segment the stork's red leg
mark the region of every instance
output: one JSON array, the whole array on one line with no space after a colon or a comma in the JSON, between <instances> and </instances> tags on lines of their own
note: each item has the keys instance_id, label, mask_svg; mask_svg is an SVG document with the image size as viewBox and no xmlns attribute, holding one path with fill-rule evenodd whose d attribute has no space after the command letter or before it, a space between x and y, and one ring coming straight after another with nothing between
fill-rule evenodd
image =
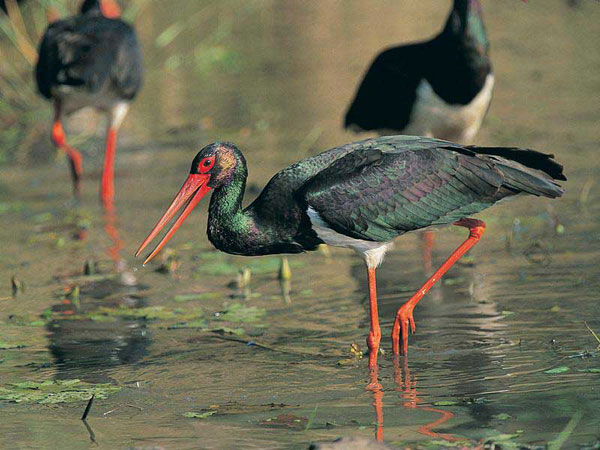
<instances>
[{"instance_id":1,"label":"stork's red leg","mask_svg":"<svg viewBox=\"0 0 600 450\"><path fill-rule=\"evenodd\" d=\"M485 223L475 219L465 218L454 223L454 225L465 227L469 229L469 236L451 255L442 265L412 297L398 309L394 323L392 334L393 353L396 355L399 353L400 333L402 337L402 354L406 356L408 345L408 336L409 324L412 333L415 333L415 325L413 315L413 311L416 305L431 288L450 268L457 261L471 248L479 241L485 229Z\"/></svg>"},{"instance_id":2,"label":"stork's red leg","mask_svg":"<svg viewBox=\"0 0 600 450\"><path fill-rule=\"evenodd\" d=\"M378 315L378 309L376 287L375 267L367 267L368 277L369 296L370 312L370 316L371 324L369 334L367 339L367 343L369 350L369 367L374 368L377 364L377 356L379 349L379 345L381 338L381 334Z\"/></svg>"},{"instance_id":3,"label":"stork's red leg","mask_svg":"<svg viewBox=\"0 0 600 450\"><path fill-rule=\"evenodd\" d=\"M115 152L117 137L117 129L113 127L109 127L107 134L104 159L104 163L101 182L101 199L106 209L111 208L114 196L114 164Z\"/></svg>"},{"instance_id":4,"label":"stork's red leg","mask_svg":"<svg viewBox=\"0 0 600 450\"><path fill-rule=\"evenodd\" d=\"M76 197L80 197L81 187L82 163L82 157L78 150L66 143L66 137L61 120L61 107L59 102L55 102L55 116L52 128L52 139L55 145L66 153L70 162L74 193Z\"/></svg>"},{"instance_id":5,"label":"stork's red leg","mask_svg":"<svg viewBox=\"0 0 600 450\"><path fill-rule=\"evenodd\" d=\"M431 231L424 231L421 236L423 243L423 257L425 273L428 275L431 273L432 267L432 257L434 242L434 233Z\"/></svg>"}]
</instances>

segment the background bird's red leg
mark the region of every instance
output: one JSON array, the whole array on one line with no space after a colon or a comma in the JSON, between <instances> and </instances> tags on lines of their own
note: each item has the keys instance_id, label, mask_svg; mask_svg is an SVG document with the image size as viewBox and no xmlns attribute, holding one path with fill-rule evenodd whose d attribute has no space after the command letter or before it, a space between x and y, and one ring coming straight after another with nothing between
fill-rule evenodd
<instances>
[{"instance_id":1,"label":"background bird's red leg","mask_svg":"<svg viewBox=\"0 0 600 450\"><path fill-rule=\"evenodd\" d=\"M100 193L102 202L106 209L112 207L114 196L114 165L117 137L121 124L127 113L129 108L129 104L125 102L121 102L114 105L109 112L108 117L108 126L105 149L104 162L101 183L101 189Z\"/></svg>"},{"instance_id":2,"label":"background bird's red leg","mask_svg":"<svg viewBox=\"0 0 600 450\"><path fill-rule=\"evenodd\" d=\"M367 340L367 344L369 349L369 367L374 368L377 364L377 356L379 349L379 345L381 338L381 334L378 315L375 269L374 267L367 267L368 275L369 298L371 326Z\"/></svg>"},{"instance_id":3,"label":"background bird's red leg","mask_svg":"<svg viewBox=\"0 0 600 450\"><path fill-rule=\"evenodd\" d=\"M426 274L429 275L432 269L432 257L434 242L434 233L431 231L424 231L421 236L423 243L423 253L424 269Z\"/></svg>"},{"instance_id":4,"label":"background bird's red leg","mask_svg":"<svg viewBox=\"0 0 600 450\"><path fill-rule=\"evenodd\" d=\"M52 139L55 145L66 153L70 162L74 193L76 197L80 196L81 189L82 161L81 153L73 147L67 144L66 137L61 120L61 107L59 102L55 102L55 116L52 128Z\"/></svg>"},{"instance_id":5,"label":"background bird's red leg","mask_svg":"<svg viewBox=\"0 0 600 450\"><path fill-rule=\"evenodd\" d=\"M113 127L109 127L107 134L103 169L101 183L101 199L106 209L111 208L114 196L114 163L117 135L117 130Z\"/></svg>"},{"instance_id":6,"label":"background bird's red leg","mask_svg":"<svg viewBox=\"0 0 600 450\"><path fill-rule=\"evenodd\" d=\"M479 241L485 229L485 223L475 219L465 218L454 223L454 225L465 227L470 231L469 236L450 256L442 265L411 298L399 308L395 319L392 334L393 352L396 356L399 352L399 344L400 333L402 336L402 354L406 356L408 345L408 334L409 324L412 333L415 333L415 325L413 315L413 311L416 305L438 280L471 248Z\"/></svg>"}]
</instances>

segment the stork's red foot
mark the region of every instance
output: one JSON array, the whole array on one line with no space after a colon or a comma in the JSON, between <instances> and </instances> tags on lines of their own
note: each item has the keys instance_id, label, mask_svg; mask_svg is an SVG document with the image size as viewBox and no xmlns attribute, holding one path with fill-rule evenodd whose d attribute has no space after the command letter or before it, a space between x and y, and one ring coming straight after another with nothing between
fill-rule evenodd
<instances>
[{"instance_id":1,"label":"stork's red foot","mask_svg":"<svg viewBox=\"0 0 600 450\"><path fill-rule=\"evenodd\" d=\"M408 348L408 342L409 326L411 331L414 335L416 329L413 314L414 306L409 301L404 304L398 309L393 327L392 338L393 351L394 355L399 355L400 337L402 338L402 355L406 355Z\"/></svg>"},{"instance_id":2,"label":"stork's red foot","mask_svg":"<svg viewBox=\"0 0 600 450\"><path fill-rule=\"evenodd\" d=\"M376 367L377 363L377 358L379 351L379 346L381 338L381 333L379 327L375 330L371 330L368 335L367 339L367 343L369 350L369 367Z\"/></svg>"}]
</instances>

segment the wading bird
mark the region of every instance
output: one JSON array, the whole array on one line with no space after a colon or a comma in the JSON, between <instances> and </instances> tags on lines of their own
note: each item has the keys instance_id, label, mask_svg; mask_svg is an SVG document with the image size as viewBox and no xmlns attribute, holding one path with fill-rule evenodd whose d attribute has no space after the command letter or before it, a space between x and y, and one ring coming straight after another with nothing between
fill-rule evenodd
<instances>
[{"instance_id":1,"label":"wading bird","mask_svg":"<svg viewBox=\"0 0 600 450\"><path fill-rule=\"evenodd\" d=\"M346 114L344 125L356 131L376 131L381 135L405 134L432 137L467 144L471 143L478 131L489 108L494 84L494 78L488 54L489 45L483 21L481 5L478 0L454 0L452 9L442 32L429 41L395 47L383 51L375 59L366 73ZM426 272L430 272L433 237L432 232L425 232L423 254Z\"/></svg>"},{"instance_id":2,"label":"wading bird","mask_svg":"<svg viewBox=\"0 0 600 450\"><path fill-rule=\"evenodd\" d=\"M131 26L119 19L120 9L115 0L84 0L78 15L52 23L45 32L39 48L39 58L36 68L36 78L39 92L54 103L55 114L52 130L52 141L66 153L70 161L75 196L80 196L82 168L81 154L67 143L62 124L62 117L85 107L93 107L108 115L108 127L101 184L101 198L105 205L111 203L114 195L114 161L117 133L132 101L141 87L143 70L142 54L135 32Z\"/></svg>"},{"instance_id":3,"label":"wading bird","mask_svg":"<svg viewBox=\"0 0 600 450\"><path fill-rule=\"evenodd\" d=\"M203 196L212 191L208 220L208 238L216 248L228 253L248 256L311 251L321 243L354 249L363 257L367 268L371 323L367 342L370 350L369 365L375 366L381 335L378 316L375 271L395 237L409 232L437 226L454 224L469 229L469 236L419 290L397 312L392 332L393 352L398 355L402 336L402 353L407 354L408 331L415 331L413 309L423 296L448 269L481 238L485 228L484 222L468 217L503 199L523 193L553 198L560 197L564 191L555 180L565 180L561 166L552 160L553 156L534 151L511 148L464 146L430 138L406 136L388 136L348 144L300 161L277 173L251 205L242 210L242 202L248 173L244 156L233 143L213 143L203 148L194 158L189 176L169 207L138 249L137 257L187 201L187 206L143 264L153 258L173 235Z\"/></svg>"},{"instance_id":4,"label":"wading bird","mask_svg":"<svg viewBox=\"0 0 600 450\"><path fill-rule=\"evenodd\" d=\"M486 35L479 0L454 0L453 8L441 33L429 41L389 48L377 56L366 73L345 116L345 127L365 131L376 131L382 134L408 134L432 137L463 143L470 143L480 128L491 102L494 79L488 54L489 42Z\"/></svg>"}]
</instances>

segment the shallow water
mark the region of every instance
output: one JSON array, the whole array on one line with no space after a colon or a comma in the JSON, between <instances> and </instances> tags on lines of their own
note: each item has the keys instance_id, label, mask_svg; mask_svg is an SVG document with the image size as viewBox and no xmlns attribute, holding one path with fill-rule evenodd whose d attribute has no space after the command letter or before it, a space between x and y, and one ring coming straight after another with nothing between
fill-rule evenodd
<instances>
[{"instance_id":1,"label":"shallow water","mask_svg":"<svg viewBox=\"0 0 600 450\"><path fill-rule=\"evenodd\" d=\"M290 292L277 281L278 259L229 257L212 251L205 237L206 201L171 240L173 273L156 272L160 262L144 268L131 255L179 187L198 148L216 139L235 141L248 158L251 198L276 170L304 156L359 138L341 130L341 116L369 59L385 45L428 37L442 25L448 2L357 2L181 1L172 9L164 2L143 3L136 20L144 46L148 71L145 87L123 127L117 159L115 213L104 214L96 198L102 157L98 138L84 144L84 196L78 209L72 204L65 160L0 168L1 252L0 257L0 341L25 347L0 350L0 388L15 382L76 379L122 387L119 393L95 401L87 421L92 434L79 419L87 402L40 404L0 402L0 448L85 448L92 439L103 448L307 448L308 443L348 436L381 437L390 444L428 447L476 444L490 439L506 447L566 439L565 449L597 442L599 433L600 367L598 343L583 323L600 333L599 219L598 90L600 6L591 0L573 8L558 0L524 3L508 0L484 3L497 81L493 104L476 143L520 146L552 153L565 165L567 194L559 201L522 198L497 206L481 215L489 226L482 240L419 305L415 313L418 333L409 340L409 359L394 363L389 337L395 310L425 279L420 240L415 236L400 238L378 273L383 337L377 385L371 383L365 360L352 357L352 344L364 351L368 325L365 270L356 255L339 249L290 257L292 275ZM464 237L464 229L437 232L434 262L439 264ZM252 272L249 290L236 287L237 270L248 265ZM25 283L25 291L11 297L10 277ZM204 418L185 418L184 412L212 413ZM86 260L96 273L83 277ZM235 304L248 314L234 317ZM225 326L242 334L217 331ZM114 275L116 259L123 274Z\"/></svg>"}]
</instances>

